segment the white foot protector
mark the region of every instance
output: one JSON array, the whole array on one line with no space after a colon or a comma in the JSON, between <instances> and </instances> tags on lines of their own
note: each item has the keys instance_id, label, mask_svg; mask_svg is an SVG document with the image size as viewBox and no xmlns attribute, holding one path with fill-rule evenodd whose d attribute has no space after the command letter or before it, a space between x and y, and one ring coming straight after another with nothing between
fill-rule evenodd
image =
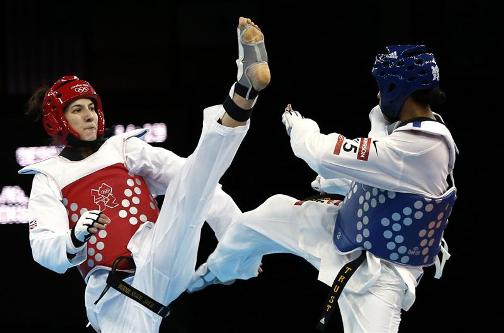
<instances>
[{"instance_id":1,"label":"white foot protector","mask_svg":"<svg viewBox=\"0 0 504 333\"><path fill-rule=\"evenodd\" d=\"M236 281L232 280L224 282L220 281L208 268L206 262L197 269L193 278L187 290L188 293L192 293L203 289L210 285L217 284L230 285Z\"/></svg>"}]
</instances>

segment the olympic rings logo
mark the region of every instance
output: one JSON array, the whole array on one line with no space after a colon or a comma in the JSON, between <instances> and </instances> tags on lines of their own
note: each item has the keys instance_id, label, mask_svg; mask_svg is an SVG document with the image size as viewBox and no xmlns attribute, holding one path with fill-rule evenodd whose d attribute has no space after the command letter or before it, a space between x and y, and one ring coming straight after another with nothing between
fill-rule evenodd
<instances>
[{"instance_id":1,"label":"olympic rings logo","mask_svg":"<svg viewBox=\"0 0 504 333\"><path fill-rule=\"evenodd\" d=\"M71 88L76 92L81 94L84 93L85 93L89 91L89 87L85 86L76 86L74 87Z\"/></svg>"}]
</instances>

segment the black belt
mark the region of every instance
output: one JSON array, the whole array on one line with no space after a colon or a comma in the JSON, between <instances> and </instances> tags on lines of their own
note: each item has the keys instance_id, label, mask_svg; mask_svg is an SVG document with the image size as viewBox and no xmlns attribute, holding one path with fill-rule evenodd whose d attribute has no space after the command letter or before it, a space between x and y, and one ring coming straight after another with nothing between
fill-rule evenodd
<instances>
[{"instance_id":1,"label":"black belt","mask_svg":"<svg viewBox=\"0 0 504 333\"><path fill-rule=\"evenodd\" d=\"M336 306L336 303L343 289L350 278L364 260L366 256L366 251L362 251L362 252L358 258L344 265L337 275L334 281L327 299L324 305L323 312L319 321L317 325L317 329L321 331L325 330L328 322L329 321Z\"/></svg>"},{"instance_id":2,"label":"black belt","mask_svg":"<svg viewBox=\"0 0 504 333\"><path fill-rule=\"evenodd\" d=\"M112 269L109 273L106 282L107 284L99 297L94 304L96 305L109 289L111 287L115 289L130 298L136 301L150 310L164 318L168 316L170 312L169 306L163 305L147 295L123 281L124 278L132 275L124 272L117 271L117 267L122 260L129 260L133 261L132 257L121 256L115 259L112 265Z\"/></svg>"}]
</instances>

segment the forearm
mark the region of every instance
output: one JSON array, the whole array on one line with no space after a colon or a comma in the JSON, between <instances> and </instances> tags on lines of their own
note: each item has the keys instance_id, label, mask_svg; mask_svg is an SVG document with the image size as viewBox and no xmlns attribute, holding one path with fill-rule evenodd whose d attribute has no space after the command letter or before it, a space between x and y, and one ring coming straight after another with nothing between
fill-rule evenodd
<instances>
[{"instance_id":1,"label":"forearm","mask_svg":"<svg viewBox=\"0 0 504 333\"><path fill-rule=\"evenodd\" d=\"M30 230L29 237L34 260L45 267L59 273L64 273L68 268L79 264L86 259L86 247L77 248L72 244L67 213L58 196L58 191L56 186L49 178L42 174L36 174L32 186L28 208L28 216L30 223ZM67 254L71 254L70 259Z\"/></svg>"},{"instance_id":2,"label":"forearm","mask_svg":"<svg viewBox=\"0 0 504 333\"><path fill-rule=\"evenodd\" d=\"M290 134L290 139L291 147L295 156L305 161L310 167L313 170L318 174L320 174L320 166L321 160L324 150L322 147L325 135L321 134L318 126L316 122L307 118L298 118L293 124ZM327 175L322 176L326 178L332 178Z\"/></svg>"},{"instance_id":3,"label":"forearm","mask_svg":"<svg viewBox=\"0 0 504 333\"><path fill-rule=\"evenodd\" d=\"M345 178L368 184L377 184L376 180L379 179L381 184L385 184L389 187L393 187L401 171L400 164L394 157L394 152L383 146L379 157L373 139L369 138L348 139L339 133L321 134L318 125L310 119L300 118L293 123L291 134L291 144L294 154L305 161L316 173L326 179L339 178Z\"/></svg>"},{"instance_id":4,"label":"forearm","mask_svg":"<svg viewBox=\"0 0 504 333\"><path fill-rule=\"evenodd\" d=\"M86 258L86 246L84 245L73 254L68 252L74 252L68 249L69 240L71 242L69 233L56 233L46 230L38 230L30 233L30 243L34 260L42 266L58 273L64 273L69 268L77 265L83 262Z\"/></svg>"}]
</instances>

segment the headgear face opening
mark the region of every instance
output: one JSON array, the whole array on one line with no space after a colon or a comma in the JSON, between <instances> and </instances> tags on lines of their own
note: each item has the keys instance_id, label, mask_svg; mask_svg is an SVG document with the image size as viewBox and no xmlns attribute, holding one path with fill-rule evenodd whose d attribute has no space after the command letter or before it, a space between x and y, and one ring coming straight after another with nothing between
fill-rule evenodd
<instances>
[{"instance_id":1,"label":"headgear face opening","mask_svg":"<svg viewBox=\"0 0 504 333\"><path fill-rule=\"evenodd\" d=\"M398 120L401 109L407 97L417 90L432 89L439 87L439 69L432 53L427 53L425 45L391 45L386 48L387 53L377 55L372 70L372 74L377 82L380 94L380 107L383 113L392 121Z\"/></svg>"},{"instance_id":2,"label":"headgear face opening","mask_svg":"<svg viewBox=\"0 0 504 333\"><path fill-rule=\"evenodd\" d=\"M87 81L81 80L76 76L64 76L54 83L54 84L46 93L43 102L43 109L42 120L44 128L50 137L57 138L64 144L68 143L67 138L69 134L80 140L80 135L70 126L64 115L65 108L72 102L81 98L89 98L95 103L95 107L98 117L98 122L97 137L103 136L105 127L103 111L100 97L93 88Z\"/></svg>"}]
</instances>

